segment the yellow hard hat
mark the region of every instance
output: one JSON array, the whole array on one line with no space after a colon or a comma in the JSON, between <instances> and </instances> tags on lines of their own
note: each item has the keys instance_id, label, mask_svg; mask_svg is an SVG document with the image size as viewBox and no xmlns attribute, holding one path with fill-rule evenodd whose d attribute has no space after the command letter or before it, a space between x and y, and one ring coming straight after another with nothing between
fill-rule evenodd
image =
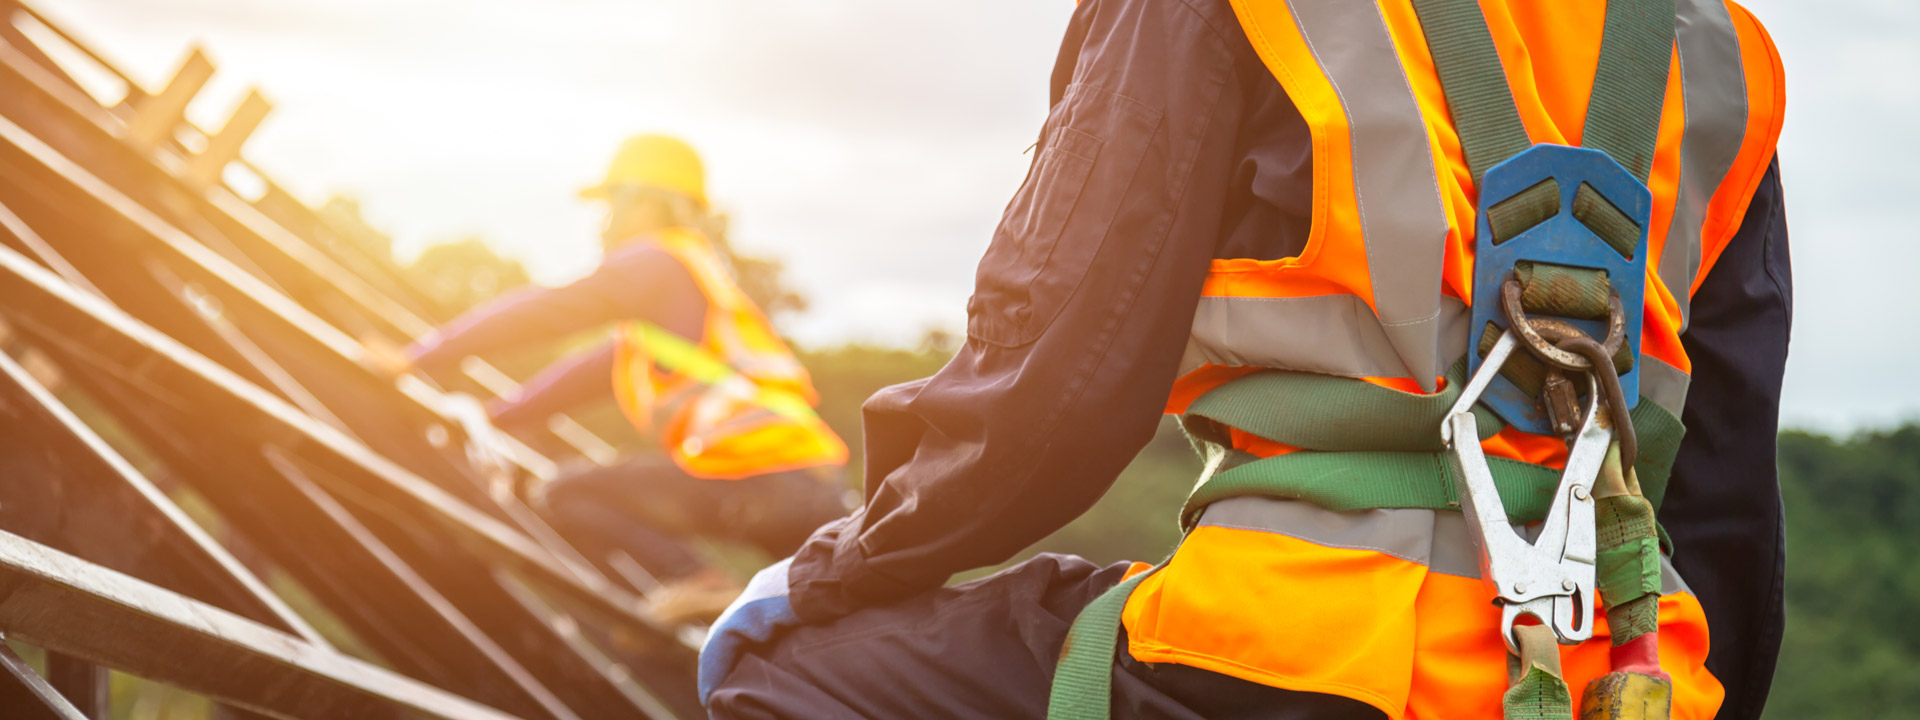
<instances>
[{"instance_id":1,"label":"yellow hard hat","mask_svg":"<svg viewBox=\"0 0 1920 720\"><path fill-rule=\"evenodd\" d=\"M705 204L703 165L698 155L691 146L676 138L659 134L645 134L629 138L621 144L601 184L580 190L580 197L590 199L606 199L612 190L622 187L640 187L675 191Z\"/></svg>"}]
</instances>

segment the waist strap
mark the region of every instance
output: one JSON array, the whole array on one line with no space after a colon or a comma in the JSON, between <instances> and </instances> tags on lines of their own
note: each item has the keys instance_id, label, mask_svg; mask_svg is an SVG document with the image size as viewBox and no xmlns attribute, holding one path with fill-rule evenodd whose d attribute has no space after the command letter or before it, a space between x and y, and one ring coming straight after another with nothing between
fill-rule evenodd
<instances>
[{"instance_id":1,"label":"waist strap","mask_svg":"<svg viewBox=\"0 0 1920 720\"><path fill-rule=\"evenodd\" d=\"M1445 456L1438 428L1465 383L1465 359L1449 369L1445 391L1431 395L1407 393L1353 379L1280 370L1261 371L1222 385L1193 402L1181 423L1206 461L1202 476L1182 508L1182 528L1191 531L1207 505L1234 497L1253 496L1305 501L1336 512L1395 507L1459 510L1458 478ZM1122 612L1133 590L1153 571L1147 571L1116 585L1090 603L1073 622L1052 687L1048 720L1104 720L1107 716ZM1646 497L1657 508L1664 493L1684 430L1681 420L1654 402L1641 402L1630 415L1641 442L1636 472ZM1560 471L1543 465L1499 458L1488 458L1509 519L1516 524L1537 522L1547 514ZM1303 449L1264 459L1231 447L1229 427ZM1502 427L1494 414L1476 406L1483 441Z\"/></svg>"},{"instance_id":2,"label":"waist strap","mask_svg":"<svg viewBox=\"0 0 1920 720\"><path fill-rule=\"evenodd\" d=\"M1353 379L1281 370L1263 371L1228 382L1196 400L1182 420L1190 438L1206 460L1203 475L1182 508L1182 526L1190 528L1208 504L1232 497L1256 496L1305 501L1335 511L1393 508L1459 509L1458 479L1445 454L1438 427L1466 381L1464 359L1448 372L1445 391L1431 395L1407 393ZM1634 469L1648 500L1658 509L1685 429L1680 419L1654 402L1641 402L1630 414L1641 445ZM1510 520L1517 524L1537 522L1547 513L1560 472L1548 466L1501 458L1488 458ZM1229 428L1302 449L1261 459L1231 447ZM1476 406L1483 441L1501 427L1494 415Z\"/></svg>"}]
</instances>

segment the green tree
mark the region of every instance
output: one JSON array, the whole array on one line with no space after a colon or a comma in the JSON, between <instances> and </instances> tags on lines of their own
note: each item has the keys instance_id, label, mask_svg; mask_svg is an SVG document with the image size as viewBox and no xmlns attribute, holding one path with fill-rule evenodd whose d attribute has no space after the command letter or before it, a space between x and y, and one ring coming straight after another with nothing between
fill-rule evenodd
<instances>
[{"instance_id":1,"label":"green tree","mask_svg":"<svg viewBox=\"0 0 1920 720\"><path fill-rule=\"evenodd\" d=\"M1786 582L1788 627L1767 714L1768 718L1920 718L1920 605L1920 568L1913 557L1920 548L1920 426L1910 424L1893 430L1866 432L1844 440L1794 430L1782 434L1779 455L1789 549Z\"/></svg>"},{"instance_id":2,"label":"green tree","mask_svg":"<svg viewBox=\"0 0 1920 720\"><path fill-rule=\"evenodd\" d=\"M455 311L463 311L488 300L507 290L528 284L531 280L519 261L501 257L481 237L469 236L460 239L431 246L406 266L405 271L410 281L432 300Z\"/></svg>"},{"instance_id":3,"label":"green tree","mask_svg":"<svg viewBox=\"0 0 1920 720\"><path fill-rule=\"evenodd\" d=\"M336 195L325 201L315 212L326 228L345 242L354 246L370 257L379 258L392 258L392 238L373 227L364 217L359 201L353 197Z\"/></svg>"}]
</instances>

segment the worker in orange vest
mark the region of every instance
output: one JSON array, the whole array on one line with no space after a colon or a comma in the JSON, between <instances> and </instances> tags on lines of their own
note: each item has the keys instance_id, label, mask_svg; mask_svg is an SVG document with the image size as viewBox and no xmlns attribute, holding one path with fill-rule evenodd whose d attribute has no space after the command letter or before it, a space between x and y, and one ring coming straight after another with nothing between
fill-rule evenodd
<instances>
[{"instance_id":1,"label":"worker in orange vest","mask_svg":"<svg viewBox=\"0 0 1920 720\"><path fill-rule=\"evenodd\" d=\"M1033 163L980 264L964 349L934 377L883 390L867 402L866 504L754 579L710 633L701 661L701 692L714 718L1540 718L1603 717L1758 718L1780 640L1780 503L1772 453L1791 301L1781 189L1774 157L1784 104L1780 61L1762 26L1743 7L1721 0L1384 0L1376 2L1083 0L1068 25ZM954 572L1001 562L1086 511L1151 435L1162 412L1178 415L1207 464L1179 514L1185 536L1165 563L1100 566L1047 554L970 584L941 587Z\"/></svg>"},{"instance_id":2,"label":"worker in orange vest","mask_svg":"<svg viewBox=\"0 0 1920 720\"><path fill-rule=\"evenodd\" d=\"M622 143L603 182L582 192L583 197L605 203L604 259L593 273L566 286L518 291L476 308L408 348L405 364L432 371L450 368L464 357L550 343L596 327L615 327L608 342L554 363L513 396L488 407L494 423L505 429L533 426L570 407L612 394L635 427L658 443L660 451L560 478L543 489L537 502L562 533L597 556L623 550L657 579L671 584L656 609L668 622L718 610L739 588L686 544L694 536L745 541L777 557L791 553L814 528L845 513L839 476L849 454L843 441L813 412L817 397L806 371L731 275L725 259L702 229L708 222L703 166L695 151L683 142L663 135L640 135Z\"/></svg>"}]
</instances>

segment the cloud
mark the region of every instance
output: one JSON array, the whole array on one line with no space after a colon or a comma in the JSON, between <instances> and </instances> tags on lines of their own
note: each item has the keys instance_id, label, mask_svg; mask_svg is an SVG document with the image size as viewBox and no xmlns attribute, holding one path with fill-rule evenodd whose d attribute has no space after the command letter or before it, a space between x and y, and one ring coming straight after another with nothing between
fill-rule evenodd
<instances>
[{"instance_id":1,"label":"cloud","mask_svg":"<svg viewBox=\"0 0 1920 720\"><path fill-rule=\"evenodd\" d=\"M1765 23L1781 54L1787 71L1788 109L1779 153L1794 257L1795 321L1783 411L1786 422L1838 430L1920 418L1920 377L1911 370L1920 360L1920 339L1907 318L1920 304L1910 268L1920 267L1920 250L1913 240L1920 225L1920 180L1912 163L1920 154L1920 87L1907 70L1920 63L1920 5L1896 0L1849 0L1816 3L1758 0L1745 4Z\"/></svg>"}]
</instances>

